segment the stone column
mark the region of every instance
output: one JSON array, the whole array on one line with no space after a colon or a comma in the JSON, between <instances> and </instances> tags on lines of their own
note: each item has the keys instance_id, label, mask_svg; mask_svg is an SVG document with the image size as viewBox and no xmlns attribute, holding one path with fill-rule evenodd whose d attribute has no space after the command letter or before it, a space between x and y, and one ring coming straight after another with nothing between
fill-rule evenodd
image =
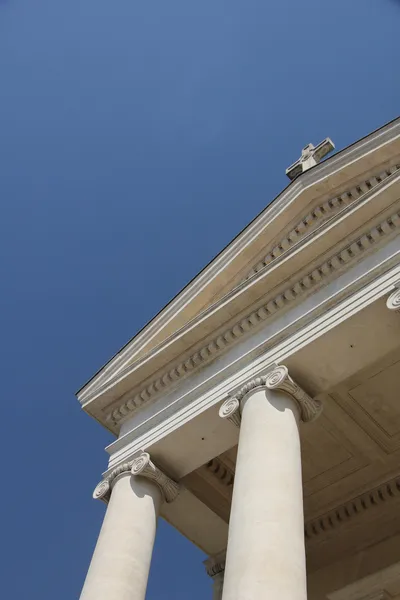
<instances>
[{"instance_id":1,"label":"stone column","mask_svg":"<svg viewBox=\"0 0 400 600\"><path fill-rule=\"evenodd\" d=\"M93 496L106 502L108 506L100 533L81 595L81 600L145 600L145 595L160 506L163 501L172 502L179 490L179 485L167 477L151 462L149 454L143 452L139 457L114 469L105 480L99 483L94 492Z\"/></svg>"},{"instance_id":2,"label":"stone column","mask_svg":"<svg viewBox=\"0 0 400 600\"><path fill-rule=\"evenodd\" d=\"M208 575L212 578L213 582L213 600L221 600L222 598L225 564L225 557L226 553L225 551L218 554L207 559L204 563Z\"/></svg>"},{"instance_id":3,"label":"stone column","mask_svg":"<svg viewBox=\"0 0 400 600\"><path fill-rule=\"evenodd\" d=\"M253 600L265 598L284 600L307 600L306 576L300 443L298 426L300 420L309 421L317 417L321 408L319 403L313 400L289 377L287 367L279 366L265 376L259 377L247 383L235 396L224 403L220 410L220 416L231 420L236 426L240 426L240 433L231 511L223 595L223 600Z\"/></svg>"}]
</instances>

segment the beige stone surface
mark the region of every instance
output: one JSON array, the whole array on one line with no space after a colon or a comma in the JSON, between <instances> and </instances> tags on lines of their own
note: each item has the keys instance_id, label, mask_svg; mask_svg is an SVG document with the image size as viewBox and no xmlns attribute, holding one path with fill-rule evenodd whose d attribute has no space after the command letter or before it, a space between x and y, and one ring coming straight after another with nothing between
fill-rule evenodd
<instances>
[{"instance_id":1,"label":"beige stone surface","mask_svg":"<svg viewBox=\"0 0 400 600\"><path fill-rule=\"evenodd\" d=\"M134 391L135 402L132 406L138 406L143 393L145 403L152 389L149 377L153 376L155 367L160 370L159 379L165 383L168 379L168 372L163 371L171 360L175 360L191 346L199 343L206 333L212 333L221 323L229 321L229 316L236 316L264 297L266 289L271 290L342 241L351 241L350 236L355 235L358 228L398 199L396 188L396 170L400 161L400 120L397 120L307 172L286 190L269 206L179 295L79 392L79 399L86 411L115 432L120 428L102 414L107 403L117 412L118 400L142 382L145 386ZM133 408L124 402L118 418L124 420ZM251 271L258 277L250 277L252 285L242 284ZM365 237L367 244L375 241L373 233L371 238ZM391 226L384 222L383 227L388 233ZM313 244L309 243L309 236L313 236ZM342 259L347 263L350 257ZM341 258L335 257L336 264Z\"/></svg>"},{"instance_id":2,"label":"beige stone surface","mask_svg":"<svg viewBox=\"0 0 400 600\"><path fill-rule=\"evenodd\" d=\"M107 510L81 596L81 600L144 600L145 596L161 499L161 492L157 485L143 478L132 477L129 470L116 478Z\"/></svg>"},{"instance_id":3,"label":"beige stone surface","mask_svg":"<svg viewBox=\"0 0 400 600\"><path fill-rule=\"evenodd\" d=\"M94 496L110 501L82 595L83 600L144 600L158 513L211 557L227 554L226 571L213 571L215 597L219 600L224 576L223 600L258 600L264 598L306 600L306 553L307 559L308 600L392 600L400 597L400 538L400 316L400 118L301 176L269 206L77 395L84 410L119 437L106 448L111 459ZM284 365L290 370L280 391L252 386L257 381L264 381ZM218 412L233 400L235 404L230 420L218 418ZM128 475L134 461L141 459L135 477ZM313 422L313 413L322 402L323 414Z\"/></svg>"},{"instance_id":4,"label":"beige stone surface","mask_svg":"<svg viewBox=\"0 0 400 600\"><path fill-rule=\"evenodd\" d=\"M306 600L306 581L300 443L298 429L299 412L296 402L285 394L263 388L257 388L246 396L243 402L242 417L230 522L223 595L223 600L252 600L260 598L278 598L282 600Z\"/></svg>"}]
</instances>

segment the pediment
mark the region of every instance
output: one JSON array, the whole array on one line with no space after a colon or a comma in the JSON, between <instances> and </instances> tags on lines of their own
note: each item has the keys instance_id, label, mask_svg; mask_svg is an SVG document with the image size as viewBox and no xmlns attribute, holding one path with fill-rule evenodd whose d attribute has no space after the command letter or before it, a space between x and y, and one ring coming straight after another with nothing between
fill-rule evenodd
<instances>
[{"instance_id":1,"label":"pediment","mask_svg":"<svg viewBox=\"0 0 400 600\"><path fill-rule=\"evenodd\" d=\"M192 281L108 363L78 393L79 402L85 405L120 374L163 346L201 317L210 312L269 269L302 245L310 244L316 233L328 227L329 223L344 214L350 205L354 205L400 174L400 118L303 174L294 181L272 202ZM287 278L291 268L285 271ZM293 268L298 268L293 260Z\"/></svg>"}]
</instances>

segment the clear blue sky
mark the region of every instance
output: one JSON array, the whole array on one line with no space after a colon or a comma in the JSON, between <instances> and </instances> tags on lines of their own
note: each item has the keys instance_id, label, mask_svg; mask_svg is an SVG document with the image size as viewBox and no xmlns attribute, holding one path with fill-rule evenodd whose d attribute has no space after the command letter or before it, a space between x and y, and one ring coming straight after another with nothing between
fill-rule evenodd
<instances>
[{"instance_id":1,"label":"clear blue sky","mask_svg":"<svg viewBox=\"0 0 400 600\"><path fill-rule=\"evenodd\" d=\"M2 411L1 574L2 596L8 600L70 600L78 597L103 516L104 506L90 497L106 465L104 447L112 437L80 410L73 393L158 311L286 185L285 168L297 158L303 145L330 136L340 149L400 114L400 80L398 76L400 0L276 1L240 0L0 0L0 239ZM202 569L203 554L164 523L160 524L147 600L211 599L210 584Z\"/></svg>"}]
</instances>

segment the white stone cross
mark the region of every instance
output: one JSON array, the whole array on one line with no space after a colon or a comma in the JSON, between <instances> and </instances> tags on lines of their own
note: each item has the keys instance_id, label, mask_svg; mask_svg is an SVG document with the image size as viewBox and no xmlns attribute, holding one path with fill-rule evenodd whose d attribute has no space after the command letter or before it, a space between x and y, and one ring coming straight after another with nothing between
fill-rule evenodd
<instances>
[{"instance_id":1,"label":"white stone cross","mask_svg":"<svg viewBox=\"0 0 400 600\"><path fill-rule=\"evenodd\" d=\"M301 157L296 162L286 169L286 175L292 180L305 171L319 163L322 158L336 148L330 138L326 138L319 144L315 147L310 143L302 150Z\"/></svg>"}]
</instances>

